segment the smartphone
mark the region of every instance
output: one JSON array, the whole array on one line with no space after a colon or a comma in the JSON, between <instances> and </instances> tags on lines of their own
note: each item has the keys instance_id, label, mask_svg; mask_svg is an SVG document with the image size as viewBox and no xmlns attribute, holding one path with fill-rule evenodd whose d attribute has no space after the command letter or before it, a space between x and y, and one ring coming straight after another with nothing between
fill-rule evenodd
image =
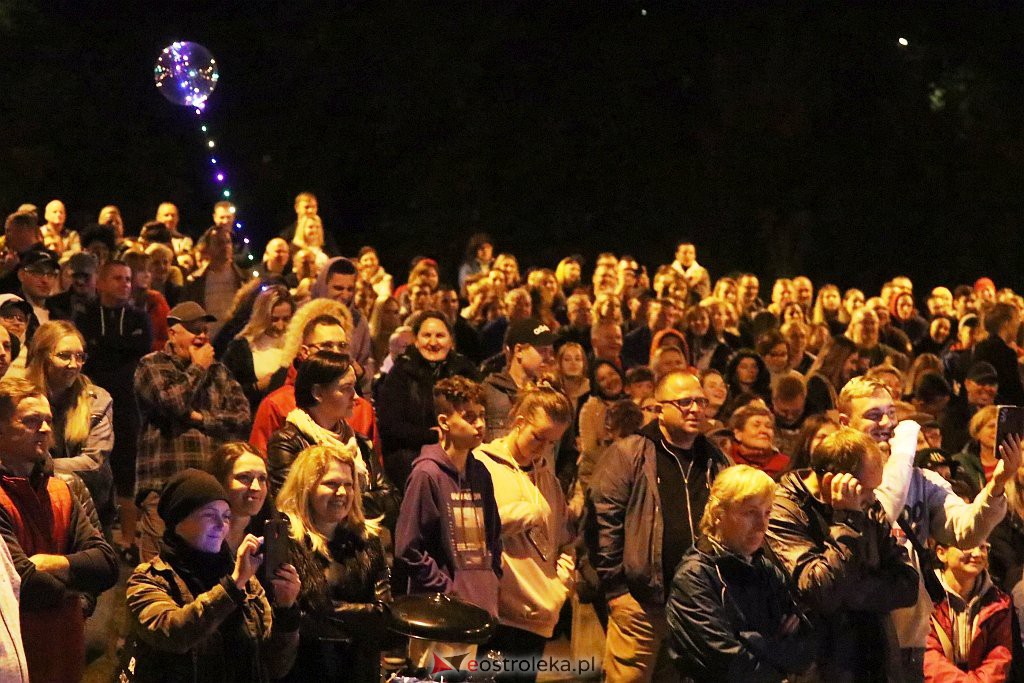
<instances>
[{"instance_id":1,"label":"smartphone","mask_svg":"<svg viewBox=\"0 0 1024 683\"><path fill-rule=\"evenodd\" d=\"M264 588L268 591L272 590L271 581L280 565L288 562L289 524L287 518L280 514L276 514L265 522L263 533L263 542L260 550L264 557L260 570L262 574Z\"/></svg>"},{"instance_id":2,"label":"smartphone","mask_svg":"<svg viewBox=\"0 0 1024 683\"><path fill-rule=\"evenodd\" d=\"M1024 407L1001 405L998 408L996 434L996 457L1000 457L998 446L1003 444L1009 435L1016 434L1020 438L1024 439Z\"/></svg>"}]
</instances>

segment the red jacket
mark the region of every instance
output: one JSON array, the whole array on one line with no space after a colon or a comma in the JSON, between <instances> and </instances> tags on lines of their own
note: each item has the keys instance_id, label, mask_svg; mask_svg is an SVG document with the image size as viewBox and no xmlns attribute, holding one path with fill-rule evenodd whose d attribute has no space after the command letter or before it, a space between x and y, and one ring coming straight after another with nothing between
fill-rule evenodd
<instances>
[{"instance_id":1,"label":"red jacket","mask_svg":"<svg viewBox=\"0 0 1024 683\"><path fill-rule=\"evenodd\" d=\"M993 683L1005 681L1008 675L1012 657L1012 642L1011 623L1013 606L1010 597L991 584L988 577L978 578L990 583L982 599L982 604L974 620L973 635L968 654L968 671L963 671L954 664L946 651L952 638L948 600L936 605L931 617L931 631L928 637L924 664L925 680L940 683L980 682Z\"/></svg>"},{"instance_id":2,"label":"red jacket","mask_svg":"<svg viewBox=\"0 0 1024 683\"><path fill-rule=\"evenodd\" d=\"M266 454L267 445L272 434L284 425L288 414L297 407L295 399L294 383L297 372L294 366L289 369L284 385L267 395L260 403L253 421L250 439L250 443ZM378 458L381 459L381 447L374 408L371 403L362 397L354 397L352 414L346 421L356 433L371 440Z\"/></svg>"}]
</instances>

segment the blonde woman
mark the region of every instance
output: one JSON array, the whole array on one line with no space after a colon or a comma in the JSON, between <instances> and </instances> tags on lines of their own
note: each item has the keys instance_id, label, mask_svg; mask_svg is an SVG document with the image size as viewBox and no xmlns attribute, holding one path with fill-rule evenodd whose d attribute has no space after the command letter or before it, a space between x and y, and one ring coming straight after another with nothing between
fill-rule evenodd
<instances>
[{"instance_id":1,"label":"blonde woman","mask_svg":"<svg viewBox=\"0 0 1024 683\"><path fill-rule=\"evenodd\" d=\"M295 304L287 288L283 286L272 286L265 289L256 297L248 323L227 346L222 361L241 385L250 402L251 410L255 414L261 400L269 392L271 379L281 366L285 332L295 312Z\"/></svg>"},{"instance_id":2,"label":"blonde woman","mask_svg":"<svg viewBox=\"0 0 1024 683\"><path fill-rule=\"evenodd\" d=\"M358 450L353 444L312 446L300 452L293 464L276 500L278 509L290 520L290 563L296 567L302 584L298 602L305 617L295 666L283 680L294 682L330 680L378 681L381 645L384 635L386 605L390 600L390 578L383 545L376 527L365 520L357 471Z\"/></svg>"},{"instance_id":3,"label":"blonde woman","mask_svg":"<svg viewBox=\"0 0 1024 683\"><path fill-rule=\"evenodd\" d=\"M111 521L113 476L108 459L114 443L112 423L112 401L108 392L90 381L81 371L86 359L84 339L75 326L65 321L50 321L38 327L28 348L26 378L47 395L53 415L53 444L50 450L56 473L73 472L82 478L89 490L104 526Z\"/></svg>"},{"instance_id":4,"label":"blonde woman","mask_svg":"<svg viewBox=\"0 0 1024 683\"><path fill-rule=\"evenodd\" d=\"M701 536L683 557L673 581L666 610L669 633L668 641L678 673L683 679L727 681L782 681L789 675L804 672L812 663L815 651L810 626L791 597L785 574L764 556L763 546L777 486L767 474L750 466L738 465L724 469L715 479L700 524Z\"/></svg>"},{"instance_id":5,"label":"blonde woman","mask_svg":"<svg viewBox=\"0 0 1024 683\"><path fill-rule=\"evenodd\" d=\"M554 468L554 449L573 420L573 408L564 394L551 388L538 388L526 392L510 413L511 431L505 436L479 447L474 453L490 472L499 512L503 550L499 598L499 627L489 644L489 648L518 659L542 656L546 640L551 637L562 607L574 587L575 564L568 508ZM533 676L525 675L515 680L534 680Z\"/></svg>"},{"instance_id":6,"label":"blonde woman","mask_svg":"<svg viewBox=\"0 0 1024 683\"><path fill-rule=\"evenodd\" d=\"M315 215L303 215L297 221L295 234L292 240L292 246L296 251L304 249L313 252L318 270L326 264L330 257L325 251L325 240L323 224L319 216Z\"/></svg>"}]
</instances>

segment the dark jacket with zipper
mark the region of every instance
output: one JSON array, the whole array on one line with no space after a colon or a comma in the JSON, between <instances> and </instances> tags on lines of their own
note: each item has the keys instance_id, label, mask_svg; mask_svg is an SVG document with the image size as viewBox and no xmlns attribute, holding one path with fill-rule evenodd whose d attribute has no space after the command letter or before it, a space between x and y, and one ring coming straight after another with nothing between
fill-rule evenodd
<instances>
[{"instance_id":1,"label":"dark jacket with zipper","mask_svg":"<svg viewBox=\"0 0 1024 683\"><path fill-rule=\"evenodd\" d=\"M387 607L391 600L389 571L381 538L375 534L358 535L340 525L328 543L330 558L314 551L308 539L301 542L289 537L289 560L303 580L298 602L301 611L300 643L294 666L282 680L290 683L359 681L376 682L380 676L380 655L385 635Z\"/></svg>"},{"instance_id":2,"label":"dark jacket with zipper","mask_svg":"<svg viewBox=\"0 0 1024 683\"><path fill-rule=\"evenodd\" d=\"M815 652L813 630L796 605L788 587L788 577L770 561L763 550L758 550L749 561L727 550L711 539L703 537L685 555L675 576L666 611L670 632L670 653L676 667L682 676L700 681L775 682L784 680L788 675L803 672L812 664ZM801 622L795 634L782 637L778 635L784 619L790 615L801 616Z\"/></svg>"},{"instance_id":3,"label":"dark jacket with zipper","mask_svg":"<svg viewBox=\"0 0 1024 683\"><path fill-rule=\"evenodd\" d=\"M641 604L664 605L667 597L662 560L663 515L657 479L656 450L658 445L646 435L634 434L611 444L606 450L591 480L586 503L584 534L589 558L596 571L605 600L609 601L628 592ZM726 456L703 435L698 435L692 447L694 458L708 463L701 484L709 489L713 480L720 471L731 464ZM698 526L703 511L694 509L692 513L694 529Z\"/></svg>"},{"instance_id":4,"label":"dark jacket with zipper","mask_svg":"<svg viewBox=\"0 0 1024 683\"><path fill-rule=\"evenodd\" d=\"M766 539L771 549L791 576L801 607L816 615L822 645L819 651L817 676L826 681L872 681L898 674L899 648L889 612L895 609L914 605L918 598L919 577L904 548L897 544L880 505L876 503L866 511L833 510L812 495L803 480L809 470L788 472L779 482Z\"/></svg>"}]
</instances>

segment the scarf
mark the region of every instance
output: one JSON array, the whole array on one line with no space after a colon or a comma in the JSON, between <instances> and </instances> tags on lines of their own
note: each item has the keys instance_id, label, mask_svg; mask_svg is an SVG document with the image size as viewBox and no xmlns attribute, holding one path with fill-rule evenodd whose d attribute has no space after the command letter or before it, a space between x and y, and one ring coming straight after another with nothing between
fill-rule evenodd
<instances>
[{"instance_id":1,"label":"scarf","mask_svg":"<svg viewBox=\"0 0 1024 683\"><path fill-rule=\"evenodd\" d=\"M234 561L226 545L222 545L221 550L215 553L211 553L199 550L191 546L171 530L167 530L160 542L160 556L184 581L195 597L211 589L224 577L230 575L234 566Z\"/></svg>"},{"instance_id":2,"label":"scarf","mask_svg":"<svg viewBox=\"0 0 1024 683\"><path fill-rule=\"evenodd\" d=\"M344 443L337 433L324 428L317 424L309 414L300 408L295 408L286 416L286 422L294 425L297 429L314 443L324 445L343 450L347 448L353 450L357 476L362 490L366 490L369 483L369 473L353 434Z\"/></svg>"}]
</instances>

